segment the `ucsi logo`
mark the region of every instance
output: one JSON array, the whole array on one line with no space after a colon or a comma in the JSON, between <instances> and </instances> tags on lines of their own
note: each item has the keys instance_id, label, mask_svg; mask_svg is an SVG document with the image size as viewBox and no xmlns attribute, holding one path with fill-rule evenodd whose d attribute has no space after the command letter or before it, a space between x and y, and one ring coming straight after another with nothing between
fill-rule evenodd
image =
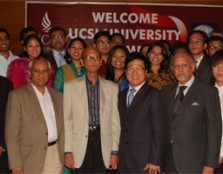
<instances>
[{"instance_id":1,"label":"ucsi logo","mask_svg":"<svg viewBox=\"0 0 223 174\"><path fill-rule=\"evenodd\" d=\"M42 22L41 22L43 29L42 27L42 31L45 32L41 35L40 35L42 43L43 43L44 48L44 52L46 53L50 51L51 49L49 41L49 33L48 35L50 28L51 30L51 23L50 19L48 15L48 12L46 11L42 19Z\"/></svg>"}]
</instances>

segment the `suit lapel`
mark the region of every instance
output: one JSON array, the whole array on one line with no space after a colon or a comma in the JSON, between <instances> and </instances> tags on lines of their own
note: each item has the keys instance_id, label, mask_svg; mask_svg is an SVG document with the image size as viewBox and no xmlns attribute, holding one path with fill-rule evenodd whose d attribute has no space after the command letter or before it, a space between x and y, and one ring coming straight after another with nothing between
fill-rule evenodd
<instances>
[{"instance_id":1,"label":"suit lapel","mask_svg":"<svg viewBox=\"0 0 223 174\"><path fill-rule=\"evenodd\" d=\"M169 95L170 95L169 98L170 96L170 100L169 107L170 113L174 113L173 109L174 107L175 96L176 94L178 83L175 83L171 88Z\"/></svg>"},{"instance_id":2,"label":"suit lapel","mask_svg":"<svg viewBox=\"0 0 223 174\"><path fill-rule=\"evenodd\" d=\"M144 84L139 90L134 97L132 101L132 102L129 107L125 106L127 107L127 111L131 111L134 107L136 107L138 103L142 103L139 101L142 100L144 95L148 95L147 85L146 81ZM127 100L127 97L124 99Z\"/></svg>"},{"instance_id":3,"label":"suit lapel","mask_svg":"<svg viewBox=\"0 0 223 174\"><path fill-rule=\"evenodd\" d=\"M199 66L195 72L195 74L197 74L207 67L208 65L209 67L209 62L210 64L209 59L206 55L204 55L202 60Z\"/></svg>"}]
</instances>

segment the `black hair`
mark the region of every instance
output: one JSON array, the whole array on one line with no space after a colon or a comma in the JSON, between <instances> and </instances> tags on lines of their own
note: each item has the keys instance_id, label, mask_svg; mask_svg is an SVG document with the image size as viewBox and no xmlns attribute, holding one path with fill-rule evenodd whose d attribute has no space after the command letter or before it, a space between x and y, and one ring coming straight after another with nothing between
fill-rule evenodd
<instances>
[{"instance_id":1,"label":"black hair","mask_svg":"<svg viewBox=\"0 0 223 174\"><path fill-rule=\"evenodd\" d=\"M107 68L106 79L113 81L115 80L114 73L114 69L111 62L112 62L112 58L116 51L120 49L126 54L126 58L128 57L129 53L128 49L124 46L122 45L117 45L112 48L111 49L109 53L107 63L106 62ZM120 79L122 77L121 75ZM124 74L123 75L124 77Z\"/></svg>"},{"instance_id":2,"label":"black hair","mask_svg":"<svg viewBox=\"0 0 223 174\"><path fill-rule=\"evenodd\" d=\"M24 28L20 31L19 35L20 37L20 41L23 41L25 38L25 34L31 31L34 31L37 35L37 31L34 27L30 26L28 26Z\"/></svg>"},{"instance_id":3,"label":"black hair","mask_svg":"<svg viewBox=\"0 0 223 174\"><path fill-rule=\"evenodd\" d=\"M161 53L164 59L161 63L160 68L158 72L161 72L163 70L167 71L169 67L169 58L167 50L163 42L162 41L158 41L154 43L149 47L148 52L149 54L151 50L155 47L156 47L156 46L161 48ZM150 70L149 71L150 73Z\"/></svg>"},{"instance_id":4,"label":"black hair","mask_svg":"<svg viewBox=\"0 0 223 174\"><path fill-rule=\"evenodd\" d=\"M62 31L65 37L66 37L67 34L66 33L65 29L59 26L54 26L56 27L51 28L49 32L49 36L51 37L52 33L56 31Z\"/></svg>"},{"instance_id":5,"label":"black hair","mask_svg":"<svg viewBox=\"0 0 223 174\"><path fill-rule=\"evenodd\" d=\"M128 64L132 61L136 60L140 60L144 62L145 70L147 70L148 72L149 68L149 62L147 57L142 54L138 52L132 52L132 54L131 52L127 58L126 57L125 65L125 69L127 69Z\"/></svg>"},{"instance_id":6,"label":"black hair","mask_svg":"<svg viewBox=\"0 0 223 174\"><path fill-rule=\"evenodd\" d=\"M6 33L8 39L10 40L10 35L8 31L4 28L0 28L0 32L2 32Z\"/></svg>"},{"instance_id":7,"label":"black hair","mask_svg":"<svg viewBox=\"0 0 223 174\"><path fill-rule=\"evenodd\" d=\"M31 34L27 36L24 41L23 46L26 47L27 47L28 44L31 39L35 39L39 42L41 49L40 55L38 56L43 56L43 45L40 38L37 34ZM27 58L28 56L27 51L26 53Z\"/></svg>"},{"instance_id":8,"label":"black hair","mask_svg":"<svg viewBox=\"0 0 223 174\"><path fill-rule=\"evenodd\" d=\"M110 42L111 40L111 36L109 32L104 30L105 31L100 31L95 34L93 40L96 45L96 43L99 37L104 36L106 36L109 40Z\"/></svg>"}]
</instances>

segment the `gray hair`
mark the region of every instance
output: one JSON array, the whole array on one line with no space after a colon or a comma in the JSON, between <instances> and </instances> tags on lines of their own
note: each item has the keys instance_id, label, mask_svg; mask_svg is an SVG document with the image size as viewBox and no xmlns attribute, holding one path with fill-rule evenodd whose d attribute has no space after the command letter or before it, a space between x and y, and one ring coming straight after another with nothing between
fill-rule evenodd
<instances>
[{"instance_id":1,"label":"gray hair","mask_svg":"<svg viewBox=\"0 0 223 174\"><path fill-rule=\"evenodd\" d=\"M35 57L37 58L33 58L29 63L28 68L29 72L33 67L33 65L37 62L41 60L45 61L48 65L49 71L51 68L51 64L50 63L46 58L42 57Z\"/></svg>"}]
</instances>

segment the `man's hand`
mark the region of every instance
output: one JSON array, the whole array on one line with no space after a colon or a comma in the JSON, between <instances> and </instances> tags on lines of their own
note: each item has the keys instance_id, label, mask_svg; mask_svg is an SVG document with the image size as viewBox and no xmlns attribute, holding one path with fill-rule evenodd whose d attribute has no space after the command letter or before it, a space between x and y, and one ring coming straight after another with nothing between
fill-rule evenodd
<instances>
[{"instance_id":1,"label":"man's hand","mask_svg":"<svg viewBox=\"0 0 223 174\"><path fill-rule=\"evenodd\" d=\"M110 165L109 170L116 170L117 169L118 161L118 156L116 155L111 155L110 160Z\"/></svg>"},{"instance_id":2,"label":"man's hand","mask_svg":"<svg viewBox=\"0 0 223 174\"><path fill-rule=\"evenodd\" d=\"M71 169L72 169L76 168L74 166L74 158L72 154L67 154L64 156L64 160L65 166Z\"/></svg>"},{"instance_id":3,"label":"man's hand","mask_svg":"<svg viewBox=\"0 0 223 174\"><path fill-rule=\"evenodd\" d=\"M146 171L144 170L148 170L148 173L151 174L156 174L160 173L160 166L155 165L151 164L148 163L143 170Z\"/></svg>"},{"instance_id":4,"label":"man's hand","mask_svg":"<svg viewBox=\"0 0 223 174\"><path fill-rule=\"evenodd\" d=\"M214 168L209 167L205 166L204 165L202 172L202 174L214 174Z\"/></svg>"},{"instance_id":5,"label":"man's hand","mask_svg":"<svg viewBox=\"0 0 223 174\"><path fill-rule=\"evenodd\" d=\"M219 166L222 162L223 164L223 157L220 156L219 159L218 164Z\"/></svg>"},{"instance_id":6,"label":"man's hand","mask_svg":"<svg viewBox=\"0 0 223 174\"><path fill-rule=\"evenodd\" d=\"M12 169L12 174L24 174L23 169L22 167L17 167Z\"/></svg>"}]
</instances>

